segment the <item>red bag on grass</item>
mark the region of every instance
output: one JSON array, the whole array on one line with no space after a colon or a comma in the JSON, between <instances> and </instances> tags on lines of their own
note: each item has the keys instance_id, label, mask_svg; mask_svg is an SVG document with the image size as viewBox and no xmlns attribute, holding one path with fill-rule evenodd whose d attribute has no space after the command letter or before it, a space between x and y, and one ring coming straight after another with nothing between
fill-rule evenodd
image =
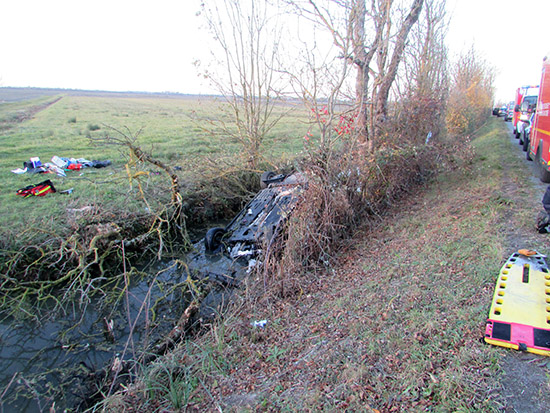
<instances>
[{"instance_id":1,"label":"red bag on grass","mask_svg":"<svg viewBox=\"0 0 550 413\"><path fill-rule=\"evenodd\" d=\"M77 171L82 169L82 164L78 163L76 164L69 164L66 169L73 170Z\"/></svg>"},{"instance_id":2,"label":"red bag on grass","mask_svg":"<svg viewBox=\"0 0 550 413\"><path fill-rule=\"evenodd\" d=\"M26 198L32 196L44 196L48 193L55 193L56 189L54 188L53 184L50 180L46 180L36 185L30 185L20 189L17 192L17 194Z\"/></svg>"}]
</instances>

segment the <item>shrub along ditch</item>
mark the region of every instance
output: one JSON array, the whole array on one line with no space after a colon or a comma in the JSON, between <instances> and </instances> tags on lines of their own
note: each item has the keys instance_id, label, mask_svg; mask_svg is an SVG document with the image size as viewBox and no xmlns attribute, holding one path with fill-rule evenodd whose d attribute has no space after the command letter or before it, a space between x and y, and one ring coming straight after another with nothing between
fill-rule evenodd
<instances>
[{"instance_id":1,"label":"shrub along ditch","mask_svg":"<svg viewBox=\"0 0 550 413\"><path fill-rule=\"evenodd\" d=\"M309 180L308 189L288 222L286 236L270 249L265 260L264 277L271 286L268 290L280 296L303 292L308 282L304 277L314 276L317 270L330 267L337 251L345 245L358 226L383 215L390 209L400 205L403 197L441 171L467 168L474 156L468 139L453 139L428 145L386 146L371 154L341 153L336 157L337 161L328 163L321 167L318 161L303 164Z\"/></svg>"}]
</instances>

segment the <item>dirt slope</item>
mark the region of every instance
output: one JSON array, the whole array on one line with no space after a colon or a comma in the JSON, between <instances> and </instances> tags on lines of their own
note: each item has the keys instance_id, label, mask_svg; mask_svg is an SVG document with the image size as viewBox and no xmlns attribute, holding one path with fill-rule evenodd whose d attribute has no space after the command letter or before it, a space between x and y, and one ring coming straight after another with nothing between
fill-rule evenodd
<instances>
[{"instance_id":1,"label":"dirt slope","mask_svg":"<svg viewBox=\"0 0 550 413\"><path fill-rule=\"evenodd\" d=\"M532 226L546 185L540 184L519 146L503 124L493 120L492 133L505 156L496 155L495 164L506 164L502 169L482 160L488 157L483 142L476 145L479 160L469 172L457 171L405 200L383 220L357 234L349 249L342 252L332 274L319 276L318 284L313 290L293 302L281 301L268 309L256 308L255 319L267 319L269 327L235 346L229 345L224 353L237 363L228 376L218 381L220 406L240 411L246 405L252 408L307 410L321 409L399 411L451 411L465 409L480 411L545 412L550 405L547 358L484 345L480 342L499 270L510 254L521 248L533 248L546 255L549 251L548 236L536 233Z\"/></svg>"}]
</instances>

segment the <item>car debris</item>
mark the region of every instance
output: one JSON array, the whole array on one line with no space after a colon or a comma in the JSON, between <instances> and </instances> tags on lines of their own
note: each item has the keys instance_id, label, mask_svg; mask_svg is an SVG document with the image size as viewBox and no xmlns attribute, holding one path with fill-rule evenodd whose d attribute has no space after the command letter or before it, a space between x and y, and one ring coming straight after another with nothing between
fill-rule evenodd
<instances>
[{"instance_id":1,"label":"car debris","mask_svg":"<svg viewBox=\"0 0 550 413\"><path fill-rule=\"evenodd\" d=\"M251 323L253 327L264 329L267 324L267 320L263 319L265 320L255 321L254 321Z\"/></svg>"},{"instance_id":2,"label":"car debris","mask_svg":"<svg viewBox=\"0 0 550 413\"><path fill-rule=\"evenodd\" d=\"M267 186L257 194L225 228L216 227L209 229L204 239L204 246L207 253L217 253L222 247L233 258L255 255L258 251L259 245L263 242L269 242L273 240L280 230L281 224L285 222L298 200L298 196L305 183L305 179L302 174L282 175L264 175L261 181Z\"/></svg>"},{"instance_id":3,"label":"car debris","mask_svg":"<svg viewBox=\"0 0 550 413\"><path fill-rule=\"evenodd\" d=\"M227 287L236 287L260 262L258 258L262 251L262 247L268 247L280 234L291 213L299 201L301 194L306 187L307 181L304 174L298 173L287 175L270 172L262 175L261 179L263 188L233 219L226 227L215 227L208 230L204 238L194 245L196 251L189 255L187 261L188 270L192 276L198 279L207 279L216 283L219 287L212 290L201 305L199 316L207 319L216 315L219 311L218 305L227 301Z\"/></svg>"}]
</instances>

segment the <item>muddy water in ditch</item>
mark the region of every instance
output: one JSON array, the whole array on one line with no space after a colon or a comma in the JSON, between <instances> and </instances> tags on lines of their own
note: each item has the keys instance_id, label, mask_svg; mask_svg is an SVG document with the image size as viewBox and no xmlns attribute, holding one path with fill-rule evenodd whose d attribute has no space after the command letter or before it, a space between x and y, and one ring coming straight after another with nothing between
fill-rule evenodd
<instances>
[{"instance_id":1,"label":"muddy water in ditch","mask_svg":"<svg viewBox=\"0 0 550 413\"><path fill-rule=\"evenodd\" d=\"M58 412L65 408L76 409L89 395L89 374L110 365L116 357L122 360L136 360L141 350L170 331L189 301L189 290L185 288L187 273L172 263L157 263L146 276L137 281L129 281L129 287L125 292L119 285L120 297L118 304L106 304L104 299L97 297L88 302L84 310L76 303L64 312L45 317L39 322L20 321L13 319L4 320L0 324L0 411L31 412L48 411L53 404ZM109 334L108 324L112 319L113 334ZM162 304L158 305L157 300L164 296ZM156 302L155 312L151 310Z\"/></svg>"}]
</instances>

